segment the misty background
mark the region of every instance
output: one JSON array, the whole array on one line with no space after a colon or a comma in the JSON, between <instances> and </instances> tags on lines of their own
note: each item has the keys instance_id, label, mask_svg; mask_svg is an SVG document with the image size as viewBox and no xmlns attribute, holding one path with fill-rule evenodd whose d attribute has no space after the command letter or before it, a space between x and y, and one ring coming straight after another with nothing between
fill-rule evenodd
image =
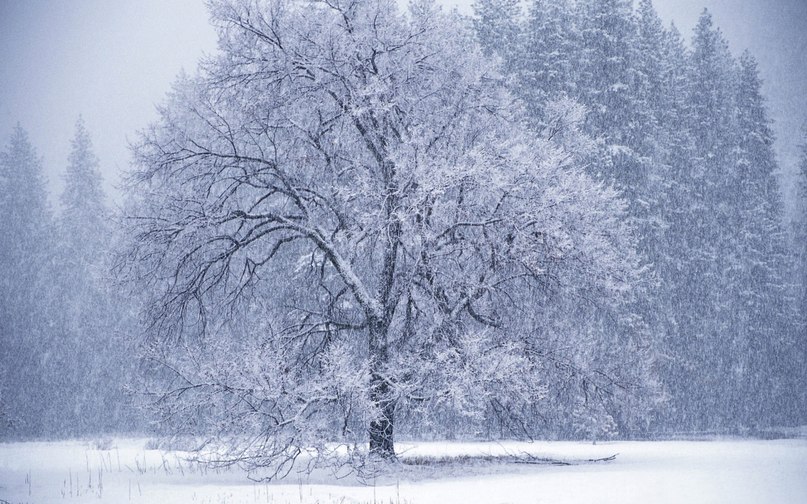
<instances>
[{"instance_id":1,"label":"misty background","mask_svg":"<svg viewBox=\"0 0 807 504\"><path fill-rule=\"evenodd\" d=\"M130 161L128 145L138 131L156 118L155 106L161 102L180 71L193 72L200 57L215 50L216 36L202 0L0 0L0 137L7 138L18 121L27 131L42 158L53 208L63 185L62 175L70 148L70 138L77 117L81 114L93 136L94 151L100 160L106 192L112 203L119 202L119 177ZM807 117L807 3L803 0L657 0L653 3L664 21L674 22L687 40L704 6L712 12L716 24L724 33L735 55L748 48L758 61L777 140L776 149L782 172L780 178L789 217L794 214L796 202L796 175L801 127ZM441 0L470 16L472 0Z\"/></svg>"}]
</instances>

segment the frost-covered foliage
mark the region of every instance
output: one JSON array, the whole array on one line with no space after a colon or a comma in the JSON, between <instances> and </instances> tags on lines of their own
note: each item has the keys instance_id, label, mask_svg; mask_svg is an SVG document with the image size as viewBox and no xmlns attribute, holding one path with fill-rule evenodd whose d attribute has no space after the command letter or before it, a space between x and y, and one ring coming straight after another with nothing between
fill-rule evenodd
<instances>
[{"instance_id":1,"label":"frost-covered foliage","mask_svg":"<svg viewBox=\"0 0 807 504\"><path fill-rule=\"evenodd\" d=\"M635 233L615 190L584 173L592 144L578 128L585 111L570 101L554 103L549 135L531 132L521 106L506 90L495 66L483 56L466 24L427 1L413 3L407 15L399 13L394 1L332 2L238 0L213 2L211 12L219 33L219 53L203 64L197 76L181 78L161 110L161 117L135 145L136 168L130 175L127 243L123 268L137 290L148 296L146 355L159 379L153 397L177 433L210 435L225 461L273 467L309 448L326 457L339 443L370 441L370 452L392 457L395 414L405 419L410 433L429 425L441 432L448 420L482 428L498 418L511 433L533 434L542 427L539 417L568 407L574 413L563 421L599 433L608 425L615 395L638 392L649 369L643 345L630 334L635 321L616 310L633 299L642 271L635 253ZM584 318L597 311L609 312L624 331L601 340Z\"/></svg>"},{"instance_id":2,"label":"frost-covered foliage","mask_svg":"<svg viewBox=\"0 0 807 504\"><path fill-rule=\"evenodd\" d=\"M706 10L694 30L691 47L687 48L675 28L664 29L650 0L641 0L634 12L628 0L579 0L575 2L531 0L526 18L497 19L494 26L509 26L521 39L514 50L498 46L490 30L476 29L481 44L505 60L516 53L521 62L508 62L510 88L525 101L534 124L543 127L552 100L562 96L577 100L590 110L583 130L599 142L599 152L588 165L592 176L615 184L627 201L629 214L640 232L639 251L642 262L653 270L653 288L630 308L643 319L658 357L658 370L670 400L659 412L655 428L690 431L757 428L772 424L804 422L807 407L802 396L806 373L799 363L804 348L803 331L796 323L805 307L795 302L790 278L793 266L784 229L782 197L774 175L777 169L771 131L755 61L747 52L737 61ZM501 0L479 0L477 26L496 11L502 16L512 15L498 6Z\"/></svg>"}]
</instances>

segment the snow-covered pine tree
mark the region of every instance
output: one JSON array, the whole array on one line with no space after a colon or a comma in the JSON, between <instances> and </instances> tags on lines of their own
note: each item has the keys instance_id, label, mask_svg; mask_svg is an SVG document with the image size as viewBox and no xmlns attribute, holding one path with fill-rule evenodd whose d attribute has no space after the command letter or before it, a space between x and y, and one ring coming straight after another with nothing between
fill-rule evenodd
<instances>
[{"instance_id":1,"label":"snow-covered pine tree","mask_svg":"<svg viewBox=\"0 0 807 504\"><path fill-rule=\"evenodd\" d=\"M799 266L801 269L801 282L800 307L802 311L802 317L807 323L807 122L802 129L802 143L800 147L800 152L798 176L799 184L799 202L798 207L800 211L800 238L797 238L796 250L799 258Z\"/></svg>"},{"instance_id":2,"label":"snow-covered pine tree","mask_svg":"<svg viewBox=\"0 0 807 504\"><path fill-rule=\"evenodd\" d=\"M522 13L520 0L475 0L472 6L475 15L473 21L476 35L484 54L489 57L493 56L500 58L505 75L511 76L517 74L523 62L523 51L521 20Z\"/></svg>"},{"instance_id":3,"label":"snow-covered pine tree","mask_svg":"<svg viewBox=\"0 0 807 504\"><path fill-rule=\"evenodd\" d=\"M43 350L50 342L49 328L51 311L48 301L52 253L51 246L52 224L40 159L30 142L27 133L18 125L13 131L7 147L0 155L0 272L0 385L2 398L0 420L0 436L35 436L43 434L43 412L48 410L41 377L43 366L47 366L47 353Z\"/></svg>"},{"instance_id":4,"label":"snow-covered pine tree","mask_svg":"<svg viewBox=\"0 0 807 504\"><path fill-rule=\"evenodd\" d=\"M734 250L731 243L732 233L728 222L734 212L726 199L736 177L731 166L731 153L735 144L733 91L736 79L736 64L720 31L714 27L711 14L704 10L695 28L689 62L689 100L691 108L689 127L695 148L689 174L692 190L688 217L687 248L693 254L683 265L686 288L680 313L686 313L680 333L684 356L678 363L691 378L674 384L677 390L672 393L682 428L689 430L720 430L732 420L725 392L726 388L725 378L730 375L733 364L732 339L728 336L731 309L736 286L727 270Z\"/></svg>"},{"instance_id":5,"label":"snow-covered pine tree","mask_svg":"<svg viewBox=\"0 0 807 504\"><path fill-rule=\"evenodd\" d=\"M648 33L652 27L645 27L644 39L640 37L630 0L583 0L577 3L577 21L581 39L581 56L578 71L579 100L588 107L588 126L591 135L602 140L603 151L598 162L592 163L590 170L594 175L615 184L623 193L629 205L631 217L635 218L640 229L640 252L644 260L650 263L654 260L657 226L656 188L650 186L658 181L660 167L655 164L657 125L651 109L651 97L646 95L651 85L647 79L647 73L652 66L650 59L661 57L659 51L653 51L651 46L659 44L661 33ZM646 54L638 54L642 44L649 47Z\"/></svg>"},{"instance_id":6,"label":"snow-covered pine tree","mask_svg":"<svg viewBox=\"0 0 807 504\"><path fill-rule=\"evenodd\" d=\"M582 55L578 70L580 96L589 109L589 121L592 133L603 136L609 146L629 146L636 140L635 129L638 125L634 123L637 106L635 99L635 77L633 70L635 27L630 0L581 0L576 3L577 14L576 18L582 44ZM616 174L617 179L621 181L631 180L628 173Z\"/></svg>"},{"instance_id":7,"label":"snow-covered pine tree","mask_svg":"<svg viewBox=\"0 0 807 504\"><path fill-rule=\"evenodd\" d=\"M797 403L789 399L799 394L793 380L802 364L798 364L795 337L796 307L788 277L792 267L787 234L784 228L784 205L776 174L778 167L773 147L774 138L762 93L762 84L755 59L746 50L739 60L739 75L736 91L736 142L733 155L735 165L734 186L730 187L727 199L734 215L729 225L733 236L734 261L728 265L731 277L736 286L730 333L735 339L733 377L727 381L734 384L730 396L732 416L748 428L778 425L795 420Z\"/></svg>"},{"instance_id":8,"label":"snow-covered pine tree","mask_svg":"<svg viewBox=\"0 0 807 504\"><path fill-rule=\"evenodd\" d=\"M103 245L109 236L109 212L106 207L99 161L93 152L91 139L82 117L76 121L74 137L71 142L71 149L64 177L65 186L60 198L62 208L59 220L59 226L63 236L64 246L77 252L71 254L73 262L95 263L104 253Z\"/></svg>"},{"instance_id":9,"label":"snow-covered pine tree","mask_svg":"<svg viewBox=\"0 0 807 504\"><path fill-rule=\"evenodd\" d=\"M665 41L667 34L651 0L640 0L635 18L636 28L633 62L633 78L635 99L638 103L634 120L641 123L639 136L633 143L643 155L663 159L665 154L662 133L658 130L671 111L674 94L669 94L669 82L664 79L669 76L669 62L665 60ZM657 173L650 176L655 179L649 183L656 183L668 174ZM652 194L664 194L665 188L649 188Z\"/></svg>"},{"instance_id":10,"label":"snow-covered pine tree","mask_svg":"<svg viewBox=\"0 0 807 504\"><path fill-rule=\"evenodd\" d=\"M529 5L522 41L523 48L520 53L523 59L518 66L519 72L514 90L525 102L532 117L534 117L538 128L546 127L545 109L549 101L561 99L565 96L574 97L577 91L575 71L579 62L579 36L577 35L572 4L567 0L534 0Z\"/></svg>"},{"instance_id":11,"label":"snow-covered pine tree","mask_svg":"<svg viewBox=\"0 0 807 504\"><path fill-rule=\"evenodd\" d=\"M672 138L680 134L680 123L675 124L678 108L674 98L681 95L682 82L674 77L683 73L677 65L682 63L683 53L668 45L668 35L650 0L641 0L634 18L636 25L631 70L633 84L631 92L634 103L631 121L635 124L629 145L635 153L635 159L625 164L627 169L634 168L644 173L634 183L642 183L630 192L635 199L633 213L641 228L640 250L654 274L652 286L641 301L638 310L648 327L659 360L658 369L663 369L664 342L668 339L669 321L673 312L671 291L677 279L670 266L675 260L676 251L672 251L667 240L670 229L670 220L674 207L672 197L675 190L673 167L675 161Z\"/></svg>"},{"instance_id":12,"label":"snow-covered pine tree","mask_svg":"<svg viewBox=\"0 0 807 504\"><path fill-rule=\"evenodd\" d=\"M802 129L802 139L798 169L799 199L797 207L799 211L796 221L796 230L794 234L795 244L794 248L796 280L796 287L795 291L797 316L796 321L796 358L802 362L807 362L807 122ZM795 396L800 403L799 419L807 418L807 367L801 366L800 371L796 373L795 380L801 393Z\"/></svg>"},{"instance_id":13,"label":"snow-covered pine tree","mask_svg":"<svg viewBox=\"0 0 807 504\"><path fill-rule=\"evenodd\" d=\"M693 123L690 100L689 55L680 32L673 24L666 32L663 42L662 77L663 85L659 107L652 107L659 123L659 163L663 166L660 199L661 228L659 250L654 265L659 284L658 328L662 331L658 349L660 378L668 400L667 406L659 410L657 429L678 431L690 429L682 419L685 413L683 401L679 394L697 379L692 352L698 352L693 346L698 340L692 335L700 323L699 315L692 309L691 302L694 287L697 293L699 278L692 271L692 258L699 256L697 235L693 233L692 209L702 204L696 195L698 182L693 166L696 156L692 130L687 126Z\"/></svg>"},{"instance_id":14,"label":"snow-covered pine tree","mask_svg":"<svg viewBox=\"0 0 807 504\"><path fill-rule=\"evenodd\" d=\"M99 161L93 152L91 140L83 119L78 118L64 177L65 187L60 197L62 208L57 223L55 265L52 286L56 324L50 330L55 336L48 351L51 356L45 375L51 396L48 406L47 430L65 437L108 432L120 428L126 429L136 422L139 415L134 414L129 398L124 392L124 384L131 378L135 360L127 345L122 324L128 311L127 304L121 297L110 274L110 255L112 248L111 214L105 205Z\"/></svg>"}]
</instances>

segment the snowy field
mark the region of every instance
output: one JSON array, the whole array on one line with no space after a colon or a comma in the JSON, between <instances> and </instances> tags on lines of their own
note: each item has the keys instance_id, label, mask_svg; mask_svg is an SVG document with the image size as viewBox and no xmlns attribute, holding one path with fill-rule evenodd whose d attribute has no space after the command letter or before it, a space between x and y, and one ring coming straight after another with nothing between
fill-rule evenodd
<instances>
[{"instance_id":1,"label":"snowy field","mask_svg":"<svg viewBox=\"0 0 807 504\"><path fill-rule=\"evenodd\" d=\"M440 443L398 444L404 458L526 454L568 461L595 459L618 454L614 461L566 465L509 464L482 462L473 465L457 463L406 469L400 475L363 483L351 476L339 479L322 474L306 475L293 473L280 483L251 483L240 470L206 470L183 459L180 453L146 449L147 440L123 439L112 441L110 449L100 450L92 443L80 442L0 444L0 502L41 504L46 503L129 503L176 504L199 503L223 504L290 503L382 503L386 504L469 503L689 503L807 503L807 439L765 441L747 440L588 443L556 442L516 443Z\"/></svg>"}]
</instances>

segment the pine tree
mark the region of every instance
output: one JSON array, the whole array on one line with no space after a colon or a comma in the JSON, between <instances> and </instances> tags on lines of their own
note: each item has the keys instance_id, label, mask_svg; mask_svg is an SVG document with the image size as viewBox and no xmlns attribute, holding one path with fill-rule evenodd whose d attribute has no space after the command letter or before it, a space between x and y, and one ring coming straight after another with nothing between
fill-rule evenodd
<instances>
[{"instance_id":1,"label":"pine tree","mask_svg":"<svg viewBox=\"0 0 807 504\"><path fill-rule=\"evenodd\" d=\"M41 162L25 131L18 125L13 132L6 150L0 154L0 234L3 238L0 242L0 315L0 394L3 398L0 408L5 410L0 415L5 421L0 426L0 435L38 435L42 433L43 411L46 407L41 379L41 370L47 363L47 353L43 351L49 342L50 310L47 297L52 255L50 240L52 226Z\"/></svg>"},{"instance_id":2,"label":"pine tree","mask_svg":"<svg viewBox=\"0 0 807 504\"><path fill-rule=\"evenodd\" d=\"M632 65L635 30L630 0L581 0L577 5L577 21L582 42L582 57L579 70L580 96L590 109L589 120L593 133L604 136L607 144L625 146L633 141L632 128L636 126L632 121L635 110L632 95L634 88Z\"/></svg>"},{"instance_id":3,"label":"pine tree","mask_svg":"<svg viewBox=\"0 0 807 504\"><path fill-rule=\"evenodd\" d=\"M659 304L660 356L659 369L662 385L669 399L666 407L660 413L658 429L691 429L691 422L686 421L685 416L691 406L686 400L686 396L697 384L699 341L695 336L700 329L701 320L691 301L694 292L700 292L700 279L695 272L693 258L698 257L700 244L693 232L693 219L692 210L701 204L696 193L698 184L692 162L696 158L694 141L691 130L686 126L693 122L690 100L689 55L680 32L673 24L666 32L663 41L661 105L653 108L659 124L659 161L664 167L665 174L659 187L664 191L658 195L663 226L659 238L659 253L654 264L662 293L657 297Z\"/></svg>"},{"instance_id":4,"label":"pine tree","mask_svg":"<svg viewBox=\"0 0 807 504\"><path fill-rule=\"evenodd\" d=\"M733 367L733 343L729 335L734 286L729 269L734 251L729 220L734 213L727 200L735 178L731 168L731 154L734 144L733 111L734 107L732 91L736 74L735 63L721 34L713 25L711 15L704 10L695 29L689 61L689 127L694 148L688 172L690 192L687 219L686 248L692 254L683 266L683 279L688 288L683 292L678 314L682 314L680 333L684 357L677 363L689 378L675 384L674 401L681 416L678 420L685 429L706 430L721 429L732 420L725 382Z\"/></svg>"},{"instance_id":5,"label":"pine tree","mask_svg":"<svg viewBox=\"0 0 807 504\"><path fill-rule=\"evenodd\" d=\"M665 78L669 76L669 68L665 59L665 39L667 35L651 0L641 0L639 4L636 19L635 59L634 66L635 70L636 96L641 105L639 110L646 112L646 116L639 119L644 121L643 128L645 143L644 152L648 154L660 154L654 151L660 147L656 144L661 140L660 133L655 129L666 119L672 105L671 101L673 96L665 86ZM648 146L647 141L654 143Z\"/></svg>"},{"instance_id":6,"label":"pine tree","mask_svg":"<svg viewBox=\"0 0 807 504\"><path fill-rule=\"evenodd\" d=\"M726 153L723 148L726 144L727 132L730 128L731 109L733 105L731 93L732 85L726 85L735 72L735 63L728 48L728 44L719 29L715 28L711 13L704 9L694 30L690 63L691 94L689 98L692 104L696 123L692 125L697 131L698 147L701 155L710 160L726 161L723 157Z\"/></svg>"},{"instance_id":7,"label":"pine tree","mask_svg":"<svg viewBox=\"0 0 807 504\"><path fill-rule=\"evenodd\" d=\"M669 290L674 280L669 273L670 251L664 235L669 228L670 213L673 208L671 199L674 188L672 173L673 156L669 140L681 126L672 124L676 109L674 86L676 65L681 63L672 60L684 53L668 53L667 40L668 36L650 0L642 0L638 7L632 61L632 128L634 132L629 144L635 155L632 165L644 174L636 181L643 184L633 190L636 201L634 214L643 225L641 245L648 264L653 265L656 281L652 293L646 300L642 312L651 330L659 340L664 340L666 328L665 315L671 311Z\"/></svg>"},{"instance_id":8,"label":"pine tree","mask_svg":"<svg viewBox=\"0 0 807 504\"><path fill-rule=\"evenodd\" d=\"M656 101L648 74L658 66L662 57L663 31L654 28L654 13L650 4L643 5L647 12L644 18L636 19L629 0L585 0L577 3L576 23L580 32L581 48L577 74L579 99L588 107L588 132L601 140L599 157L590 166L591 173L619 189L628 204L630 217L637 225L639 237L639 253L648 271L643 293L632 306L625 308L625 314L634 312L640 322L634 325L634 331L645 334L640 338L655 349L658 345L654 341L663 338L659 281L658 272L653 269L661 260L660 234L665 227L662 214L665 168L660 155L658 124L651 105ZM605 320L600 325L605 339L619 337L624 331Z\"/></svg>"},{"instance_id":9,"label":"pine tree","mask_svg":"<svg viewBox=\"0 0 807 504\"><path fill-rule=\"evenodd\" d=\"M514 75L522 61L522 48L520 19L521 15L520 0L476 0L473 5L474 17L473 22L478 41L483 51L486 56L495 56L501 58L504 75Z\"/></svg>"},{"instance_id":10,"label":"pine tree","mask_svg":"<svg viewBox=\"0 0 807 504\"><path fill-rule=\"evenodd\" d=\"M76 129L65 175L65 188L60 198L62 209L60 227L70 247L80 248L82 253L74 255L74 260L92 261L108 235L108 227L109 213L105 206L101 175L99 169L99 162L92 150L91 140L82 118L78 118Z\"/></svg>"},{"instance_id":11,"label":"pine tree","mask_svg":"<svg viewBox=\"0 0 807 504\"><path fill-rule=\"evenodd\" d=\"M522 71L515 86L516 93L525 100L532 115L540 127L545 126L545 107L550 100L576 95L575 69L579 59L578 49L580 40L577 33L571 3L566 0L534 0L530 5L523 38L523 61L521 65Z\"/></svg>"},{"instance_id":12,"label":"pine tree","mask_svg":"<svg viewBox=\"0 0 807 504\"><path fill-rule=\"evenodd\" d=\"M795 299L797 316L796 321L794 358L801 363L807 362L807 123L803 128L801 151L798 176L799 180L799 206L800 211L795 236L794 257L796 277ZM796 413L802 422L807 418L807 369L802 364L794 377L794 383L800 392L796 396L796 400L799 404Z\"/></svg>"},{"instance_id":13,"label":"pine tree","mask_svg":"<svg viewBox=\"0 0 807 504\"><path fill-rule=\"evenodd\" d=\"M786 278L791 267L784 224L784 206L775 173L778 168L773 148L774 140L761 89L762 84L755 59L746 51L739 60L739 77L736 92L736 120L737 142L734 152L735 184L728 196L734 218L732 222L736 262L729 265L731 276L737 286L731 332L737 340L735 347L737 357L734 372L739 382L734 391L733 403L744 407L734 415L748 426L752 424L763 425L786 421L794 416L787 404L787 396L796 391L791 388L790 377L799 367L787 356L793 354L795 307Z\"/></svg>"},{"instance_id":14,"label":"pine tree","mask_svg":"<svg viewBox=\"0 0 807 504\"><path fill-rule=\"evenodd\" d=\"M577 3L576 22L580 33L582 49L577 71L578 97L589 110L588 119L589 133L601 139L603 148L599 161L591 165L593 174L619 187L629 204L631 216L639 219L643 241L640 245L640 251L646 260L651 260L653 253L651 244L655 234L653 222L655 210L650 205L651 179L659 170L653 158L655 147L652 139L656 137L655 122L649 107L649 98L642 95L641 91L649 86L643 80L644 75L637 49L638 32L630 0L584 0Z\"/></svg>"},{"instance_id":15,"label":"pine tree","mask_svg":"<svg viewBox=\"0 0 807 504\"><path fill-rule=\"evenodd\" d=\"M62 210L59 220L59 241L54 289L59 301L59 322L54 329L59 335L50 351L53 356L47 377L58 392L50 402L50 416L49 430L71 436L97 432L107 432L126 425L133 416L129 403L122 389L131 372L133 360L122 337L125 303L115 290L115 285L110 276L110 214L105 205L99 161L93 152L91 140L82 118L78 119L65 173L65 188L61 196Z\"/></svg>"},{"instance_id":16,"label":"pine tree","mask_svg":"<svg viewBox=\"0 0 807 504\"><path fill-rule=\"evenodd\" d=\"M678 428L674 410L683 411L678 402L681 384L693 382L690 333L689 329L695 326L689 302L692 277L688 269L690 258L697 253L692 249L690 211L693 205L694 185L691 168L694 157L694 145L689 129L684 126L690 123L691 108L688 99L690 87L688 54L683 39L674 25L665 31L651 1L641 0L636 16L637 30L635 55L637 122L643 125L641 139L635 146L648 166L644 192L640 197L645 203L645 225L642 241L646 255L656 275L656 282L642 312L655 336L659 377L669 400L667 406L658 410L659 417L654 428Z\"/></svg>"},{"instance_id":17,"label":"pine tree","mask_svg":"<svg viewBox=\"0 0 807 504\"><path fill-rule=\"evenodd\" d=\"M511 90L525 102L533 127L550 138L554 138L570 118L558 114L559 110L579 109L579 105L567 106L577 99L588 109L588 113L579 113L596 148L576 149L587 152L588 172L605 183L617 186L627 200L631 219L640 229L640 251L647 265L655 260L658 229L658 207L650 196L650 180L658 171L651 156L654 148L654 123L647 104L639 101L637 92L641 75L633 66L636 61L633 44L636 30L629 1L579 3L573 7L571 2L536 0L529 7L521 38L523 62L503 65ZM551 316L566 317L575 320L576 326L571 331L588 340L592 350L602 356L601 363L613 362L614 356L609 350L621 347L620 338L627 334L636 339L636 345L652 346L648 342L652 329L647 322L655 322L654 290L646 290L632 306L617 315L601 313L558 300L544 322L549 325L557 323ZM631 414L621 411L609 411L615 428L624 431L628 424L641 417L644 406L637 406ZM567 411L570 416L581 415L580 411ZM573 393L563 401L574 403Z\"/></svg>"},{"instance_id":18,"label":"pine tree","mask_svg":"<svg viewBox=\"0 0 807 504\"><path fill-rule=\"evenodd\" d=\"M807 322L807 124L803 129L801 152L799 163L799 192L800 200L799 209L801 210L799 231L797 235L796 251L798 255L798 264L801 270L799 295L801 315L804 322Z\"/></svg>"},{"instance_id":19,"label":"pine tree","mask_svg":"<svg viewBox=\"0 0 807 504\"><path fill-rule=\"evenodd\" d=\"M653 98L649 99L659 127L659 145L662 158L667 160L671 170L668 177L671 181L680 180L689 180L690 176L684 176L684 170L689 169L690 161L694 156L694 145L691 133L687 126L693 122L691 118L692 108L689 98L690 91L689 68L689 53L683 38L676 26L672 23L670 28L664 32L661 46L662 58L660 66L661 78L661 91L658 96L659 105L653 105ZM674 190L670 189L670 194L676 194Z\"/></svg>"}]
</instances>

